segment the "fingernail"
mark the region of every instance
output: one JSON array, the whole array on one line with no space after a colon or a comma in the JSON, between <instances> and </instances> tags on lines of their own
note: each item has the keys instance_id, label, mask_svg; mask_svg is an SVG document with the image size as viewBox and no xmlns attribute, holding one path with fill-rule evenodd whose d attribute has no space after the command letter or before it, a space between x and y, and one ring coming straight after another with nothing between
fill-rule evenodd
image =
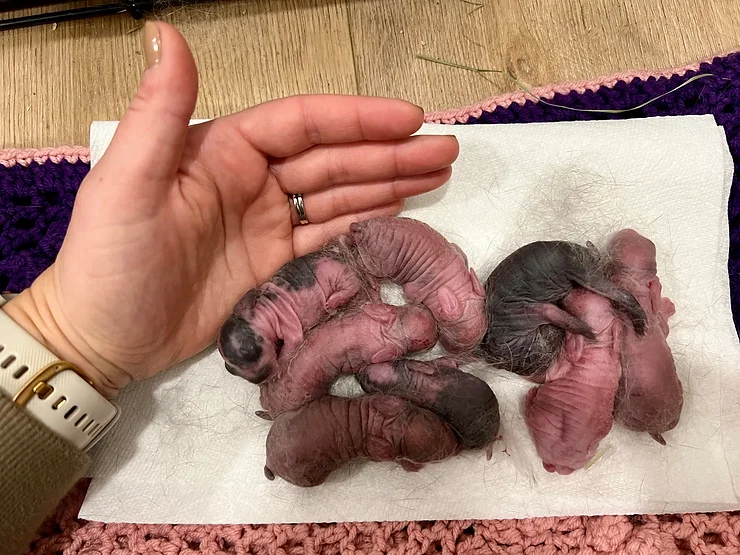
<instances>
[{"instance_id":1,"label":"fingernail","mask_svg":"<svg viewBox=\"0 0 740 555\"><path fill-rule=\"evenodd\" d=\"M144 49L147 68L151 68L159 63L161 54L161 39L158 25L154 22L149 21L145 24L144 31Z\"/></svg>"}]
</instances>

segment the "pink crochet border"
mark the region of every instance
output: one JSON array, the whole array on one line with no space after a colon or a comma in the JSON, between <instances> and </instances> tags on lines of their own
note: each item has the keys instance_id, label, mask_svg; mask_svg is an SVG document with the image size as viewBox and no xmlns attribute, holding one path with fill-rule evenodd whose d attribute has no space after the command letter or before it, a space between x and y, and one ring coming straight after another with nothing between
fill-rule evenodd
<instances>
[{"instance_id":1,"label":"pink crochet border","mask_svg":"<svg viewBox=\"0 0 740 555\"><path fill-rule=\"evenodd\" d=\"M673 68L654 70L638 70L623 72L588 80L556 84L530 89L534 96L550 101L556 94L567 94L573 91L583 93L588 90L595 91L601 87L612 87L621 81L628 83L635 79L646 80L651 77L659 78L685 74L686 72L698 70L703 61ZM534 100L533 96L520 90L494 96L475 104L462 108L426 113L425 118L425 123L441 123L446 124L465 123L470 117L479 118L483 112L491 112L498 107L508 108L513 102L521 105ZM708 61L718 56L712 56Z\"/></svg>"},{"instance_id":2,"label":"pink crochet border","mask_svg":"<svg viewBox=\"0 0 740 555\"><path fill-rule=\"evenodd\" d=\"M57 164L64 160L73 163L80 161L90 163L90 155L88 147L76 146L59 146L61 147L34 149L8 149L0 150L0 165L7 168L12 167L17 164L28 167L32 162L42 164L49 160Z\"/></svg>"},{"instance_id":3,"label":"pink crochet border","mask_svg":"<svg viewBox=\"0 0 740 555\"><path fill-rule=\"evenodd\" d=\"M230 555L613 555L737 555L740 551L740 515L734 513L536 518L513 520L407 522L364 522L329 524L267 525L147 525L82 521L77 516L88 484L85 479L76 486L43 525L28 555Z\"/></svg>"},{"instance_id":4,"label":"pink crochet border","mask_svg":"<svg viewBox=\"0 0 740 555\"><path fill-rule=\"evenodd\" d=\"M623 72L588 80L568 82L530 89L536 97L550 100L557 94L567 94L573 91L583 93L588 90L595 91L601 87L612 87L620 81L628 83L635 79L645 80L651 77L668 77L698 70L701 64L733 52L726 52L699 62L673 68L654 70L640 70ZM472 105L460 108L426 113L424 119L425 123L441 123L446 124L465 123L471 117L477 118L484 112L490 112L499 107L508 108L513 102L522 105L526 102L534 100L531 95L523 91L514 91L494 96ZM62 146L54 148L30 149L0 149L0 166L11 167L17 164L27 166L34 162L42 164L49 160L57 164L63 159L73 163L80 160L86 163L90 162L89 148L80 146Z\"/></svg>"}]
</instances>

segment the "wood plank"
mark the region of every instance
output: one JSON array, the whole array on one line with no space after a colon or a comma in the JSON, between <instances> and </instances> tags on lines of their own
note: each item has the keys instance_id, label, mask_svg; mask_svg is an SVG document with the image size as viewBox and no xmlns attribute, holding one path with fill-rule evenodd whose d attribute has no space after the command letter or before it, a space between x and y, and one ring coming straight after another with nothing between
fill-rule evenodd
<instances>
[{"instance_id":1,"label":"wood plank","mask_svg":"<svg viewBox=\"0 0 740 555\"><path fill-rule=\"evenodd\" d=\"M694 62L715 54L740 47L740 4L732 2L697 3L691 0L445 0L375 0L350 3L350 26L354 45L359 93L403 97L431 110L459 107L517 87L509 79L493 75L486 81L476 74L415 59L417 53L481 68L504 69L530 85L586 79L629 69L672 67Z\"/></svg>"},{"instance_id":2,"label":"wood plank","mask_svg":"<svg viewBox=\"0 0 740 555\"><path fill-rule=\"evenodd\" d=\"M229 113L261 101L292 94L325 92L371 94L406 98L430 110L461 106L516 87L506 78L491 74L488 81L472 73L415 59L417 53L484 68L505 69L531 85L589 78L629 69L658 68L680 65L740 47L740 3L727 1L698 4L692 0L402 0L240 0L220 4L174 10L163 18L179 26L192 45L201 73L201 93L195 117L211 117ZM94 119L118 119L134 90L143 65L137 22L121 17L78 23L0 33L0 114L0 147L35 147L72 143L87 144L89 123Z\"/></svg>"},{"instance_id":3,"label":"wood plank","mask_svg":"<svg viewBox=\"0 0 740 555\"><path fill-rule=\"evenodd\" d=\"M195 117L213 117L230 113L263 101L293 94L322 92L352 94L357 92L345 4L315 0L248 0L169 11L162 19L178 26L189 41L200 71L201 89ZM119 119L135 89L144 66L139 29L141 24L126 17L110 18L61 24L55 29L49 26L0 33L0 110L3 120L0 130L0 148L11 147L21 148L88 143L89 125L95 119Z\"/></svg>"}]
</instances>

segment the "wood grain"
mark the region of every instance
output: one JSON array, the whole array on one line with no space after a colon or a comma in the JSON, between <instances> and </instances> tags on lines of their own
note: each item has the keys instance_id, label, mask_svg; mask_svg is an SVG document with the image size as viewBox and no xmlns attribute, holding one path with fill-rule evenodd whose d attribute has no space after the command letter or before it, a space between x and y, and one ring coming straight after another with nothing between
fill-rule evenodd
<instances>
[{"instance_id":1,"label":"wood grain","mask_svg":"<svg viewBox=\"0 0 740 555\"><path fill-rule=\"evenodd\" d=\"M240 110L256 103L290 94L319 92L355 94L356 84L348 26L346 5L322 0L261 0L257 2L229 2L212 6L182 9L162 14L161 18L178 26L191 45L200 73L200 95L195 117L214 117ZM33 147L88 143L89 126L92 120L119 119L135 89L144 64L141 46L140 24L124 16L61 24L55 29L43 27L0 33L0 111L0 147Z\"/></svg>"},{"instance_id":2,"label":"wood grain","mask_svg":"<svg viewBox=\"0 0 740 555\"><path fill-rule=\"evenodd\" d=\"M391 0L377 0L373 2L357 2L350 5L350 27L354 41L359 93L403 96L431 110L450 108L472 103L514 87L505 77L489 75L489 82L476 74L415 59L417 53L480 68L504 69L530 85L585 79L628 69L660 68L686 64L740 46L740 4L733 2L697 3L691 0L629 0L622 2L609 0L406 0L401 3Z\"/></svg>"},{"instance_id":3,"label":"wood grain","mask_svg":"<svg viewBox=\"0 0 740 555\"><path fill-rule=\"evenodd\" d=\"M289 0L245 0L173 10L160 16L179 27L191 44L201 74L201 91L195 117L215 117L273 98L300 93L353 93L403 97L431 110L461 106L513 88L511 81L492 74L487 80L469 72L416 59L418 53L472 66L507 70L531 85L588 78L627 69L658 68L680 65L740 47L740 3L730 0L698 3L693 0ZM122 16L102 19L0 33L0 147L34 147L87 143L89 124L93 119L118 119L134 91L143 66L138 23Z\"/></svg>"}]
</instances>

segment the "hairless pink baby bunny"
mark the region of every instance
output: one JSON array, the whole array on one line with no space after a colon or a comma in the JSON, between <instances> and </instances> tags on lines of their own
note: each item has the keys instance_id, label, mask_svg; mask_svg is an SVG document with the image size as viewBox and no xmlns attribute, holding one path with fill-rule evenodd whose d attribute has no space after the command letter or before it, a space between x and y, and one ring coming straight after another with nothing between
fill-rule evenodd
<instances>
[{"instance_id":1,"label":"hairless pink baby bunny","mask_svg":"<svg viewBox=\"0 0 740 555\"><path fill-rule=\"evenodd\" d=\"M438 232L422 222L407 218L389 217L351 223L349 235L357 251L360 263L367 272L379 279L389 279L401 285L405 294L411 302L424 304L433 314L438 324L440 343L451 353L459 353L473 349L478 345L486 330L487 318L485 311L485 292L473 269L468 267L467 257L457 245L449 242Z\"/></svg>"},{"instance_id":2,"label":"hairless pink baby bunny","mask_svg":"<svg viewBox=\"0 0 740 555\"><path fill-rule=\"evenodd\" d=\"M683 404L683 387L677 375L673 356L666 340L669 332L668 319L675 314L674 304L667 298L662 296L662 285L657 275L656 250L653 242L631 229L624 229L614 235L609 242L612 281L632 293L648 316L647 335L640 337L628 326L623 339L622 353L623 376L615 411L616 419L629 429L648 432L655 440L664 445L663 433L677 427Z\"/></svg>"},{"instance_id":3,"label":"hairless pink baby bunny","mask_svg":"<svg viewBox=\"0 0 740 555\"><path fill-rule=\"evenodd\" d=\"M624 324L615 316L609 299L584 289L576 289L569 294L564 303L566 309L589 325L594 331L595 339L588 339L577 333L567 330L564 346L560 354L546 372L543 385L531 389L526 398L526 421L546 471L567 475L584 467L595 454L600 442L612 428L612 412L621 372L619 350Z\"/></svg>"}]
</instances>

